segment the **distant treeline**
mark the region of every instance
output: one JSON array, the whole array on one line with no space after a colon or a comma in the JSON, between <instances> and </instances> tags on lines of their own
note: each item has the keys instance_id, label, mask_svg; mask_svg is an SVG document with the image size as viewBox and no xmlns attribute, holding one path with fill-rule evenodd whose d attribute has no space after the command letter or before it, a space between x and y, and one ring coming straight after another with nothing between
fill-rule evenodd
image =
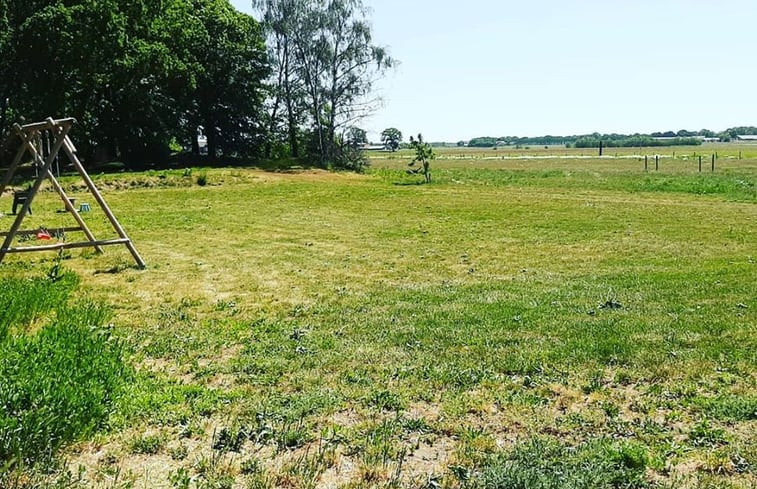
<instances>
[{"instance_id":1,"label":"distant treeline","mask_svg":"<svg viewBox=\"0 0 757 489\"><path fill-rule=\"evenodd\" d=\"M695 137L676 137L672 139L655 139L654 137L642 136L635 136L623 139L603 140L592 138L582 138L574 142L572 146L576 148L600 148L600 141L604 147L649 147L684 146L694 146L702 144L702 140Z\"/></svg>"},{"instance_id":2,"label":"distant treeline","mask_svg":"<svg viewBox=\"0 0 757 489\"><path fill-rule=\"evenodd\" d=\"M671 131L646 134L601 134L597 133L582 135L562 136L520 137L510 136L497 138L493 137L480 137L470 140L467 145L471 147L521 146L531 145L536 146L562 145L581 148L598 147L601 140L605 147L665 146L694 145L702 144L701 138L718 138L723 141L729 141L739 135L757 135L757 127L745 126L728 129L719 133L705 129L698 131L681 130L676 132ZM462 140L457 145L461 146L465 144Z\"/></svg>"}]
</instances>

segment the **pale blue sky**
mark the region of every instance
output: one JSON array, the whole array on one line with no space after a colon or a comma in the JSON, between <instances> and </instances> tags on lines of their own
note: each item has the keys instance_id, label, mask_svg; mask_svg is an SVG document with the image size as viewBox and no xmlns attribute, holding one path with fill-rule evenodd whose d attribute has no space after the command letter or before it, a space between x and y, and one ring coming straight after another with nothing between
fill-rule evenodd
<instances>
[{"instance_id":1,"label":"pale blue sky","mask_svg":"<svg viewBox=\"0 0 757 489\"><path fill-rule=\"evenodd\" d=\"M406 136L420 132L430 141L455 141L480 136L515 136L562 135L596 132L646 132L706 128L718 131L732 126L757 125L757 0L639 0L635 1L589 0L534 0L524 1L469 0L465 2L438 0L363 0L372 10L374 40L387 47L400 64L379 86L384 106L362 124L374 140L383 128L395 126ZM232 0L237 9L250 12L249 0Z\"/></svg>"}]
</instances>

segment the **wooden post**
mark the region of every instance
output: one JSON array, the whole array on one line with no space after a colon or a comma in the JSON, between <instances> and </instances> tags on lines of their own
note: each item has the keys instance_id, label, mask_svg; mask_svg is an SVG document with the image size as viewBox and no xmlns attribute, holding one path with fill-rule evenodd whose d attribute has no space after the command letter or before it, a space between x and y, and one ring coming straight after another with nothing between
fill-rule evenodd
<instances>
[{"instance_id":1,"label":"wooden post","mask_svg":"<svg viewBox=\"0 0 757 489\"><path fill-rule=\"evenodd\" d=\"M738 159L741 160L742 158L742 151L739 151L739 155Z\"/></svg>"},{"instance_id":2,"label":"wooden post","mask_svg":"<svg viewBox=\"0 0 757 489\"><path fill-rule=\"evenodd\" d=\"M603 155L603 141L600 140L599 145L599 156L602 157Z\"/></svg>"},{"instance_id":3,"label":"wooden post","mask_svg":"<svg viewBox=\"0 0 757 489\"><path fill-rule=\"evenodd\" d=\"M29 151L32 157L37 175L31 188L26 192L27 196L9 231L0 233L4 241L0 251L0 264L8 253L20 253L94 247L98 252L102 252L102 246L111 245L125 245L132 255L140 268L145 268L145 264L132 242L107 205L76 155L76 148L67 136L76 120L72 119L54 120L50 117L44 122L22 126L14 125L15 135L19 137L22 143L13 162L0 184L0 190L4 189L12 180L13 176L25 153ZM68 212L72 214L79 226L75 228L60 228L58 232L84 231L89 241L79 242L62 242L50 245L10 247L17 236L27 236L34 234L38 231L20 231L21 224L26 215L30 213L32 202L45 179L49 179L53 187L61 198ZM57 163L62 148L67 153L92 194L119 235L117 239L97 240L87 226L53 173L52 164Z\"/></svg>"},{"instance_id":4,"label":"wooden post","mask_svg":"<svg viewBox=\"0 0 757 489\"><path fill-rule=\"evenodd\" d=\"M88 188L114 228L119 236L123 239L128 240L125 244L135 260L139 268L144 269L146 265L123 228L112 212L89 176L73 150L73 145L66 135L63 148L76 169L79 172Z\"/></svg>"},{"instance_id":5,"label":"wooden post","mask_svg":"<svg viewBox=\"0 0 757 489\"><path fill-rule=\"evenodd\" d=\"M41 168L31 190L20 211L11 227L2 247L0 250L0 264L10 248L14 238L30 208L35 195L37 194L51 166L54 159L54 154L58 152L61 148L67 135L72 126L64 126L62 130L56 139L54 146L54 152L46 161L42 161L38 153L35 157L35 164ZM28 143L29 141L21 133L17 134ZM52 121L51 117L48 121Z\"/></svg>"},{"instance_id":6,"label":"wooden post","mask_svg":"<svg viewBox=\"0 0 757 489\"><path fill-rule=\"evenodd\" d=\"M703 172L702 171L702 157L700 154L699 159L699 173Z\"/></svg>"},{"instance_id":7,"label":"wooden post","mask_svg":"<svg viewBox=\"0 0 757 489\"><path fill-rule=\"evenodd\" d=\"M714 172L715 170L715 166L716 156L714 153L712 156L712 160L711 171Z\"/></svg>"},{"instance_id":8,"label":"wooden post","mask_svg":"<svg viewBox=\"0 0 757 489\"><path fill-rule=\"evenodd\" d=\"M659 171L659 155L655 155L655 167L656 171Z\"/></svg>"},{"instance_id":9,"label":"wooden post","mask_svg":"<svg viewBox=\"0 0 757 489\"><path fill-rule=\"evenodd\" d=\"M646 154L644 157L644 171L647 172L648 170L648 157Z\"/></svg>"},{"instance_id":10,"label":"wooden post","mask_svg":"<svg viewBox=\"0 0 757 489\"><path fill-rule=\"evenodd\" d=\"M1 197L6 188L11 182L12 177L14 174L26 150L25 145L22 145L19 149L15 157L3 178L2 182L0 182L0 195ZM19 132L21 129L19 125L15 123L14 128L15 132L17 127ZM16 137L15 133L14 135L10 137Z\"/></svg>"},{"instance_id":11,"label":"wooden post","mask_svg":"<svg viewBox=\"0 0 757 489\"><path fill-rule=\"evenodd\" d=\"M95 237L84 221L74 207L71 202L65 191L55 177L52 171L48 170L46 176L50 181L56 191L63 201L67 211L72 214L77 223L91 243L97 241ZM39 156L36 152L34 146L27 141L26 144L27 148L35 159ZM95 245L94 247L97 253L103 253L103 249L99 245ZM50 155L54 156L56 162L57 160L57 152L55 153L51 152Z\"/></svg>"}]
</instances>

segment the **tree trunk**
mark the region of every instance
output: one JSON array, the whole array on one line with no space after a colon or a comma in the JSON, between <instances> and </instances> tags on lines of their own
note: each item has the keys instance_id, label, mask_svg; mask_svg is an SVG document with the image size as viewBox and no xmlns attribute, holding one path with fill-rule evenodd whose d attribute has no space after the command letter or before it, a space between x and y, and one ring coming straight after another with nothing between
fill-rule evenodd
<instances>
[{"instance_id":1,"label":"tree trunk","mask_svg":"<svg viewBox=\"0 0 757 489\"><path fill-rule=\"evenodd\" d=\"M190 130L191 136L190 134L191 142L191 151L193 155L199 155L200 153L197 130L195 128L194 130Z\"/></svg>"},{"instance_id":2,"label":"tree trunk","mask_svg":"<svg viewBox=\"0 0 757 489\"><path fill-rule=\"evenodd\" d=\"M285 47L284 87L285 93L285 98L287 110L288 135L291 154L293 158L299 158L299 146L297 138L297 122L295 118L292 93L290 81L290 65L288 47L288 43Z\"/></svg>"},{"instance_id":3,"label":"tree trunk","mask_svg":"<svg viewBox=\"0 0 757 489\"><path fill-rule=\"evenodd\" d=\"M0 136L3 135L6 128L7 116L7 112L8 100L3 93L0 97Z\"/></svg>"},{"instance_id":4,"label":"tree trunk","mask_svg":"<svg viewBox=\"0 0 757 489\"><path fill-rule=\"evenodd\" d=\"M281 61L279 61L279 70L273 106L270 117L269 127L264 150L264 155L266 158L270 158L272 153L272 140L275 135L279 108L281 101L281 97L284 75L284 68ZM276 46L276 51L280 59L286 56L285 47L282 47L282 41L280 37L277 37Z\"/></svg>"},{"instance_id":5,"label":"tree trunk","mask_svg":"<svg viewBox=\"0 0 757 489\"><path fill-rule=\"evenodd\" d=\"M212 160L216 159L217 155L217 133L215 125L211 121L206 119L205 129L207 141L208 154L208 158Z\"/></svg>"},{"instance_id":6,"label":"tree trunk","mask_svg":"<svg viewBox=\"0 0 757 489\"><path fill-rule=\"evenodd\" d=\"M313 86L311 89L311 95L313 99L313 107L312 107L314 119L316 126L316 131L318 136L319 154L321 167L326 167L326 154L324 144L324 130L321 118L321 109L320 102L317 91L317 87Z\"/></svg>"}]
</instances>

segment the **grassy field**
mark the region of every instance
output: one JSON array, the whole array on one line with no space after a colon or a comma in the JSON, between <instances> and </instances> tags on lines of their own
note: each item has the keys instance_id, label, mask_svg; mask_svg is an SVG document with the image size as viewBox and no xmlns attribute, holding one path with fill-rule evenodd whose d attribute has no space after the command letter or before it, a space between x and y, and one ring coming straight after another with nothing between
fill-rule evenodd
<instances>
[{"instance_id":1,"label":"grassy field","mask_svg":"<svg viewBox=\"0 0 757 489\"><path fill-rule=\"evenodd\" d=\"M63 279L68 296L110 306L109 329L127 356L122 385L114 386L108 417L94 435L90 426L69 438L57 461L10 471L3 482L10 487L169 487L188 488L345 487L598 488L635 487L750 488L757 482L757 153L731 146L720 150L716 173L699 172L688 148L662 159L660 171L645 172L639 158L580 158L547 152L502 160L502 150L446 150L432 165L433 185L405 173L407 155L378 153L367 176L309 170L278 172L237 168L96 176L107 198L149 265L146 271L135 270L126 251L110 248L103 257L84 250L64 254L61 266L78 276L78 286ZM10 256L0 271L9 280L44 280L57 258L44 255ZM50 194L36 202L27 227L69 224ZM9 316L27 336L56 316L55 304ZM105 220L97 212L87 215L98 237L108 237ZM87 200L76 181L63 179L74 196ZM0 210L9 210L11 198L3 196Z\"/></svg>"}]
</instances>

